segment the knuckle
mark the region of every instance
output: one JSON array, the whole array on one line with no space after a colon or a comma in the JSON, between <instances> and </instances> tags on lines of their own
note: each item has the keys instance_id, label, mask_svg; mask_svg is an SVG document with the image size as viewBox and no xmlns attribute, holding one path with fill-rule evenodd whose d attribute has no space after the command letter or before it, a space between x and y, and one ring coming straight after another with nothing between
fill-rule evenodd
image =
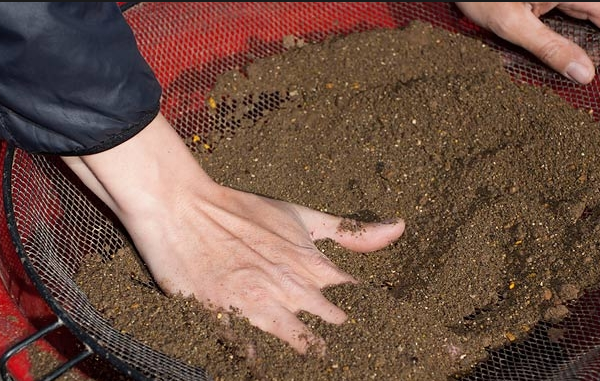
<instances>
[{"instance_id":1,"label":"knuckle","mask_svg":"<svg viewBox=\"0 0 600 381\"><path fill-rule=\"evenodd\" d=\"M253 281L248 283L247 283L243 289L243 296L242 294L243 299L247 300L251 303L260 303L266 301L269 295L269 290L261 283L257 281Z\"/></svg>"},{"instance_id":2,"label":"knuckle","mask_svg":"<svg viewBox=\"0 0 600 381\"><path fill-rule=\"evenodd\" d=\"M554 61L559 55L562 50L565 46L561 41L551 40L546 43L542 45L537 53L538 57L544 62L548 63Z\"/></svg>"},{"instance_id":3,"label":"knuckle","mask_svg":"<svg viewBox=\"0 0 600 381\"><path fill-rule=\"evenodd\" d=\"M334 269L335 265L322 253L316 249L314 249L309 253L307 257L308 257L309 265L318 269Z\"/></svg>"},{"instance_id":4,"label":"knuckle","mask_svg":"<svg viewBox=\"0 0 600 381\"><path fill-rule=\"evenodd\" d=\"M283 288L287 290L291 290L295 289L300 288L300 284L297 280L298 276L291 266L285 264L281 264L276 266L275 270L276 272L276 278Z\"/></svg>"}]
</instances>

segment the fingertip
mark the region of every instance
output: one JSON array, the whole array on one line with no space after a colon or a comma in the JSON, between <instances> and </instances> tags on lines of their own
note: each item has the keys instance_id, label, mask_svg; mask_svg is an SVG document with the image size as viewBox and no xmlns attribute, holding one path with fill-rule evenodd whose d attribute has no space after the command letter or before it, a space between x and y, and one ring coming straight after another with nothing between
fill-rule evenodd
<instances>
[{"instance_id":1,"label":"fingertip","mask_svg":"<svg viewBox=\"0 0 600 381\"><path fill-rule=\"evenodd\" d=\"M262 330L271 334L283 341L300 354L304 355L325 346L325 340L311 331L303 322L299 320L297 316L286 309L277 308L273 309L263 310L250 322ZM274 319L273 316L279 316Z\"/></svg>"},{"instance_id":2,"label":"fingertip","mask_svg":"<svg viewBox=\"0 0 600 381\"><path fill-rule=\"evenodd\" d=\"M347 321L348 317L348 315L341 309L337 307L336 308L334 312L333 312L325 318L326 321L330 323L339 325Z\"/></svg>"},{"instance_id":3,"label":"fingertip","mask_svg":"<svg viewBox=\"0 0 600 381\"><path fill-rule=\"evenodd\" d=\"M403 234L405 230L406 224L404 220L400 218L398 218L391 224L394 226L394 230L395 230L397 234L397 238Z\"/></svg>"},{"instance_id":4,"label":"fingertip","mask_svg":"<svg viewBox=\"0 0 600 381\"><path fill-rule=\"evenodd\" d=\"M318 357L324 357L326 353L327 347L324 339L320 338L321 337L317 337L315 338L317 339L310 343L305 352L305 354L310 355L314 354Z\"/></svg>"},{"instance_id":5,"label":"fingertip","mask_svg":"<svg viewBox=\"0 0 600 381\"><path fill-rule=\"evenodd\" d=\"M405 228L405 220L399 219L389 220L381 222L364 223L359 221L348 219L342 219L335 232L330 237L343 246L348 249L359 252L368 252L381 249L397 240L404 232Z\"/></svg>"},{"instance_id":6,"label":"fingertip","mask_svg":"<svg viewBox=\"0 0 600 381\"><path fill-rule=\"evenodd\" d=\"M318 355L322 355L325 353L326 345L325 340L321 337L314 334L308 331L306 331L298 336L296 340L290 342L290 344L299 354L304 355L314 353Z\"/></svg>"},{"instance_id":7,"label":"fingertip","mask_svg":"<svg viewBox=\"0 0 600 381\"><path fill-rule=\"evenodd\" d=\"M575 61L568 64L563 75L572 80L581 84L586 84L590 83L593 79L595 74L595 70L590 70L587 66Z\"/></svg>"},{"instance_id":8,"label":"fingertip","mask_svg":"<svg viewBox=\"0 0 600 381\"><path fill-rule=\"evenodd\" d=\"M403 235L404 231L405 231L406 225L404 220L400 218L395 218L395 219L383 221L376 224L379 229L386 229L389 243L391 243Z\"/></svg>"}]
</instances>

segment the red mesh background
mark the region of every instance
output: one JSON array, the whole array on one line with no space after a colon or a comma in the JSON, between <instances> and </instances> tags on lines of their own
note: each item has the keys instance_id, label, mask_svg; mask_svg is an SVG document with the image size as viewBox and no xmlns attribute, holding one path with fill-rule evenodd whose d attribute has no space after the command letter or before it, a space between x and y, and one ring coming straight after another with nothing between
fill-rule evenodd
<instances>
[{"instance_id":1,"label":"red mesh background","mask_svg":"<svg viewBox=\"0 0 600 381\"><path fill-rule=\"evenodd\" d=\"M591 111L597 120L599 113L600 82L597 78L588 86L577 85L545 67L529 54L478 28L461 15L452 3L138 3L123 12L133 29L142 53L156 73L163 87L162 110L192 150L200 149L208 132L228 132L237 126L211 114L207 94L220 74L232 70L241 70L253 60L285 51L284 37L294 36L308 42L319 42L328 37L373 29L402 27L412 20L422 20L451 31L477 38L503 54L506 69L515 80L549 87L574 105ZM13 237L28 274L44 298L76 336L123 371L137 379L200 380L207 379L202 369L192 368L147 347L115 330L89 303L72 279L85 251L111 254L125 242L120 228L96 201L89 198L76 181L65 174L54 160L44 157L33 157L17 150L10 171L11 202L6 211L8 222L15 229ZM596 380L600 378L600 292L589 292L570 305L572 314L559 325L540 323L525 342L517 343L490 354L489 360L478 366L463 380ZM564 18L559 14L551 14L543 20L551 27L574 40L587 50L597 65L600 58L600 37L596 27ZM271 110L279 106L281 98L258 98L255 105L260 109ZM549 341L549 329L563 329L563 338L558 341ZM10 269L19 267L9 263L3 267Z\"/></svg>"}]
</instances>

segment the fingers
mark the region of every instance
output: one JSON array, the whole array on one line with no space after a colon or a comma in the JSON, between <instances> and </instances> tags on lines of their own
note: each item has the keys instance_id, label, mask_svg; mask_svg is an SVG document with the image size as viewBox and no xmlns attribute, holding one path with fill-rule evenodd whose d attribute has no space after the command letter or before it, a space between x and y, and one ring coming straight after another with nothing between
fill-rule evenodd
<instances>
[{"instance_id":1,"label":"fingers","mask_svg":"<svg viewBox=\"0 0 600 381\"><path fill-rule=\"evenodd\" d=\"M286 342L300 354L306 354L309 349L315 350L316 353L323 354L326 348L325 341L319 336L313 333L305 324L301 322L295 314L280 306L273 306L269 308L263 308L259 311L250 311L251 319L251 323L260 329L273 335Z\"/></svg>"},{"instance_id":2,"label":"fingers","mask_svg":"<svg viewBox=\"0 0 600 381\"><path fill-rule=\"evenodd\" d=\"M347 320L347 314L339 307L327 299L320 291L326 286L340 284L354 281L354 278L339 269L328 259L314 247L312 249L302 250L296 254L297 266L279 264L271 267L260 275L256 274L250 277L252 282L246 282L243 288L247 294L241 293L229 300L232 305L237 305L244 315L248 317L251 323L264 331L272 334L287 343L300 353L305 354L309 349L314 350L316 354L324 353L326 346L325 342L322 338L315 334L303 323L298 318L297 313L303 311L319 317L324 321L333 324L341 324Z\"/></svg>"},{"instance_id":3,"label":"fingers","mask_svg":"<svg viewBox=\"0 0 600 381\"><path fill-rule=\"evenodd\" d=\"M374 223L364 223L346 219L339 219L333 231L328 232L327 237L334 240L344 247L357 252L368 252L378 250L387 246L399 238L403 233L405 229L405 224L403 220L399 219L388 222Z\"/></svg>"},{"instance_id":4,"label":"fingers","mask_svg":"<svg viewBox=\"0 0 600 381\"><path fill-rule=\"evenodd\" d=\"M249 363L253 363L256 359L257 356L256 351L256 345L253 341L243 338L245 339L239 337L233 328L230 313L219 309L217 312L217 318L221 324L223 330L216 332L223 340L234 343L238 343L238 347L236 351L238 356L245 358Z\"/></svg>"},{"instance_id":5,"label":"fingers","mask_svg":"<svg viewBox=\"0 0 600 381\"><path fill-rule=\"evenodd\" d=\"M595 66L585 51L579 46L567 38L555 32L544 24L538 17L555 7L572 16L582 19L591 19L597 26L600 19L600 6L595 3L530 3L518 2L496 3L456 3L463 13L477 24L491 31L502 38L529 51L551 68L573 81L583 84L587 84L593 80L595 73Z\"/></svg>"},{"instance_id":6,"label":"fingers","mask_svg":"<svg viewBox=\"0 0 600 381\"><path fill-rule=\"evenodd\" d=\"M327 238L334 240L347 249L359 252L368 252L381 249L398 239L403 233L405 229L405 222L401 219L396 219L391 221L367 223L335 216L302 207L298 207L298 211L305 223L313 240L317 240Z\"/></svg>"},{"instance_id":7,"label":"fingers","mask_svg":"<svg viewBox=\"0 0 600 381\"><path fill-rule=\"evenodd\" d=\"M538 19L531 11L525 11L515 16L513 22L515 23L506 29L495 31L499 36L524 48L529 51L551 68L568 78L574 81L582 84L586 84L592 81L595 73L595 68L593 63L584 50L572 41L565 37L555 32Z\"/></svg>"},{"instance_id":8,"label":"fingers","mask_svg":"<svg viewBox=\"0 0 600 381\"><path fill-rule=\"evenodd\" d=\"M572 17L583 20L588 20L595 24L596 26L600 27L600 3L596 2L566 2L562 3L558 3L557 8L566 14Z\"/></svg>"}]
</instances>

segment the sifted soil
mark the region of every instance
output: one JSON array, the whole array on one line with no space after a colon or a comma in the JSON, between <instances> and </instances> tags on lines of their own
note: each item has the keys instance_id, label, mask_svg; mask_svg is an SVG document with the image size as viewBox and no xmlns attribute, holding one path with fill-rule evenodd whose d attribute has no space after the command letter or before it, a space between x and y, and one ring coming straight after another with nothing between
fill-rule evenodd
<instances>
[{"instance_id":1,"label":"sifted soil","mask_svg":"<svg viewBox=\"0 0 600 381\"><path fill-rule=\"evenodd\" d=\"M337 264L362 282L326 288L324 295L349 313L348 322L334 326L303 312L299 316L328 342L326 357L300 356L279 340L256 329L238 317L208 312L192 299L165 296L156 290L131 246L122 250L109 262L92 255L78 273L78 283L99 311L123 332L171 356L206 369L215 380L444 380L462 377L492 349L523 340L539 321L557 322L569 315L568 303L599 282L600 253L598 249L600 186L599 129L587 110L576 110L550 91L511 81L499 55L480 42L415 22L404 29L368 31L315 44L289 39L289 51L254 63L241 72L223 74L208 100L216 126L236 126L235 135L204 137L206 152L196 155L202 165L219 183L364 221L403 217L408 227L400 239L383 250L366 254L353 253L328 240L317 242L318 247Z\"/></svg>"}]
</instances>

